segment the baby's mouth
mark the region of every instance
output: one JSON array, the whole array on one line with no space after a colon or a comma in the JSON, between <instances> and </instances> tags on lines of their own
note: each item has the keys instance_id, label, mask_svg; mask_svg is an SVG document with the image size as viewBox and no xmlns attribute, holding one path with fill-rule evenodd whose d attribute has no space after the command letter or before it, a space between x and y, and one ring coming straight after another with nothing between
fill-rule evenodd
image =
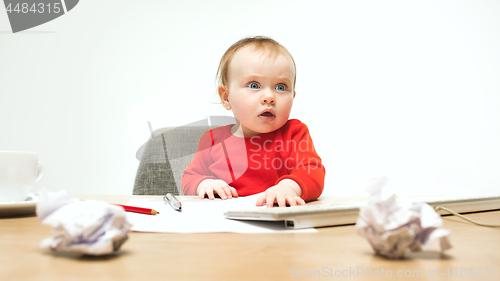
<instances>
[{"instance_id":1,"label":"baby's mouth","mask_svg":"<svg viewBox=\"0 0 500 281\"><path fill-rule=\"evenodd\" d=\"M275 115L271 113L272 112L267 111L263 113L259 116L269 117L273 117Z\"/></svg>"},{"instance_id":2,"label":"baby's mouth","mask_svg":"<svg viewBox=\"0 0 500 281\"><path fill-rule=\"evenodd\" d=\"M263 121L268 122L272 121L274 120L276 116L274 110L271 108L267 108L261 112L258 117Z\"/></svg>"},{"instance_id":3,"label":"baby's mouth","mask_svg":"<svg viewBox=\"0 0 500 281\"><path fill-rule=\"evenodd\" d=\"M274 117L276 116L274 110L271 108L267 108L265 109L261 112L259 116L268 117Z\"/></svg>"}]
</instances>

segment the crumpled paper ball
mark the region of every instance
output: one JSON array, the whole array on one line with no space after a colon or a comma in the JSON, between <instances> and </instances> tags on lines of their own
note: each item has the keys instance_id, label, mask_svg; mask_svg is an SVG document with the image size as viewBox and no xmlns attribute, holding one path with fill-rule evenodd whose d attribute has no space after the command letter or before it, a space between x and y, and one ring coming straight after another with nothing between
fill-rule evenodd
<instances>
[{"instance_id":1,"label":"crumpled paper ball","mask_svg":"<svg viewBox=\"0 0 500 281\"><path fill-rule=\"evenodd\" d=\"M126 220L125 211L120 207L104 202L88 200L84 201L78 199L70 198L65 191L61 191L53 193L41 190L40 195L40 200L37 204L36 211L39 220L44 224L50 225L54 227L53 233L64 232L60 235L42 240L40 244L40 248L59 252L71 252L97 256L102 255L110 254L118 250L121 246L128 238L128 232L132 225Z\"/></svg>"},{"instance_id":2,"label":"crumpled paper ball","mask_svg":"<svg viewBox=\"0 0 500 281\"><path fill-rule=\"evenodd\" d=\"M440 215L429 205L425 203L414 203L397 200L393 191L385 187L388 181L387 177L382 177L369 180L366 183L366 189L370 195L370 199L367 205L360 208L359 216L356 223L356 230L359 235L367 239L376 253L391 258L402 258L407 250L416 251L420 251L428 249L434 240L439 239L442 252L443 251L452 247L449 240L450 231L442 229L442 220Z\"/></svg>"}]
</instances>

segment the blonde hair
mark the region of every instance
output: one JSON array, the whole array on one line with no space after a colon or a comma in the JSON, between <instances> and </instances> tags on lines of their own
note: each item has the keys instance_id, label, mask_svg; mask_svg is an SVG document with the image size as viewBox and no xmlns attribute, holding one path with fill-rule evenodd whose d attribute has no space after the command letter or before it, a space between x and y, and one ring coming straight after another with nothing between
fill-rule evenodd
<instances>
[{"instance_id":1,"label":"blonde hair","mask_svg":"<svg viewBox=\"0 0 500 281\"><path fill-rule=\"evenodd\" d=\"M271 58L274 60L280 55L288 56L292 61L294 69L295 74L293 80L293 89L295 88L296 78L296 66L293 58L287 49L283 46L273 39L268 37L262 36L255 36L241 39L232 45L225 53L222 57L218 68L217 73L216 79L219 85L221 84L227 87L228 83L228 78L229 66L236 52L240 49L246 46L253 46L255 50L263 51L267 51L270 59Z\"/></svg>"}]
</instances>

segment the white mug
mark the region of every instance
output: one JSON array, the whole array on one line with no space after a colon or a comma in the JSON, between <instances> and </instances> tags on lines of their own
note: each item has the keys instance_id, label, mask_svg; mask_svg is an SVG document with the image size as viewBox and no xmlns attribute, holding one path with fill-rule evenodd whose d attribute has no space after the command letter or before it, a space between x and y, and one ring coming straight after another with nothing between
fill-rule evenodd
<instances>
[{"instance_id":1,"label":"white mug","mask_svg":"<svg viewBox=\"0 0 500 281\"><path fill-rule=\"evenodd\" d=\"M38 154L30 152L10 151L0 151L0 202L21 202L25 201L34 184L42 178L44 171L43 164L38 159Z\"/></svg>"}]
</instances>

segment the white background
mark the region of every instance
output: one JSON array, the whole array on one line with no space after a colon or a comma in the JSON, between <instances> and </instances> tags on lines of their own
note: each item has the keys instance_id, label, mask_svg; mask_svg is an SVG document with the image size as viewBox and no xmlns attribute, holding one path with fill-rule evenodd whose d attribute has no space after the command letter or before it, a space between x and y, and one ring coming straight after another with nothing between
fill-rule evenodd
<instances>
[{"instance_id":1,"label":"white background","mask_svg":"<svg viewBox=\"0 0 500 281\"><path fill-rule=\"evenodd\" d=\"M6 11L0 11L0 150L36 151L46 166L46 175L36 187L82 194L131 194L138 161L135 157L138 142L148 129L143 119L150 119L155 129L167 125L178 125L223 112L222 107L216 104L215 75L221 56L230 45L245 36L264 35L272 37L289 49L297 64L297 94L291 115L307 124L327 171L325 195L365 195L362 184L367 178L386 175L399 194L421 195L436 194L486 194L500 191L500 5L499 1L157 1L98 1L84 0L65 16L23 32L12 34ZM139 116L141 106L147 109L149 116Z\"/></svg>"}]
</instances>

